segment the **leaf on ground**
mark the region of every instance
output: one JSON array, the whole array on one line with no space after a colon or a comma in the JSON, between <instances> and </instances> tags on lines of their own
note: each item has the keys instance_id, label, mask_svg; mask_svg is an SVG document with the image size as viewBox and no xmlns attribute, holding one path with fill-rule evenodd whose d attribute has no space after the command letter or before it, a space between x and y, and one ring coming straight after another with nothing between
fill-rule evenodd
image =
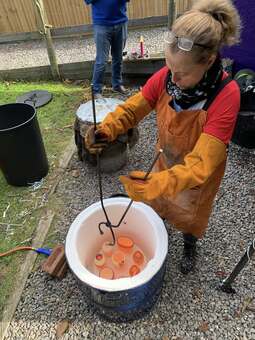
<instances>
[{"instance_id":1,"label":"leaf on ground","mask_svg":"<svg viewBox=\"0 0 255 340\"><path fill-rule=\"evenodd\" d=\"M229 321L230 319L230 317L226 315L221 318L225 321Z\"/></svg>"},{"instance_id":2,"label":"leaf on ground","mask_svg":"<svg viewBox=\"0 0 255 340\"><path fill-rule=\"evenodd\" d=\"M202 299L203 293L202 289L200 288L196 288L193 290L193 294L194 298L196 298L200 300Z\"/></svg>"},{"instance_id":3,"label":"leaf on ground","mask_svg":"<svg viewBox=\"0 0 255 340\"><path fill-rule=\"evenodd\" d=\"M215 272L215 275L219 278L223 278L227 277L227 273L224 271L219 270Z\"/></svg>"},{"instance_id":4,"label":"leaf on ground","mask_svg":"<svg viewBox=\"0 0 255 340\"><path fill-rule=\"evenodd\" d=\"M56 331L56 337L59 338L69 329L69 321L67 320L63 320L57 324Z\"/></svg>"},{"instance_id":5,"label":"leaf on ground","mask_svg":"<svg viewBox=\"0 0 255 340\"><path fill-rule=\"evenodd\" d=\"M245 244L244 240L240 240L240 242L239 242L241 250L244 250L245 246Z\"/></svg>"},{"instance_id":6,"label":"leaf on ground","mask_svg":"<svg viewBox=\"0 0 255 340\"><path fill-rule=\"evenodd\" d=\"M249 188L248 195L255 196L255 188L251 188L250 190Z\"/></svg>"},{"instance_id":7,"label":"leaf on ground","mask_svg":"<svg viewBox=\"0 0 255 340\"><path fill-rule=\"evenodd\" d=\"M74 79L73 84L77 86L79 85L82 86L80 85L85 85L84 82L85 84L84 80L75 80Z\"/></svg>"},{"instance_id":8,"label":"leaf on ground","mask_svg":"<svg viewBox=\"0 0 255 340\"><path fill-rule=\"evenodd\" d=\"M201 332L207 332L209 330L209 326L208 322L205 321L203 322L199 325L198 330Z\"/></svg>"},{"instance_id":9,"label":"leaf on ground","mask_svg":"<svg viewBox=\"0 0 255 340\"><path fill-rule=\"evenodd\" d=\"M77 168L76 170L72 170L71 175L76 178L80 176L80 172Z\"/></svg>"},{"instance_id":10,"label":"leaf on ground","mask_svg":"<svg viewBox=\"0 0 255 340\"><path fill-rule=\"evenodd\" d=\"M250 307L252 300L253 302L253 297L247 296L249 297L245 297L244 301L242 302L240 306L235 312L235 317L241 317L244 312Z\"/></svg>"},{"instance_id":11,"label":"leaf on ground","mask_svg":"<svg viewBox=\"0 0 255 340\"><path fill-rule=\"evenodd\" d=\"M70 84L74 83L73 82L73 80L68 79L64 79L64 83L69 85Z\"/></svg>"},{"instance_id":12,"label":"leaf on ground","mask_svg":"<svg viewBox=\"0 0 255 340\"><path fill-rule=\"evenodd\" d=\"M247 306L247 311L251 311L251 312L255 313L255 304L251 304Z\"/></svg>"}]
</instances>

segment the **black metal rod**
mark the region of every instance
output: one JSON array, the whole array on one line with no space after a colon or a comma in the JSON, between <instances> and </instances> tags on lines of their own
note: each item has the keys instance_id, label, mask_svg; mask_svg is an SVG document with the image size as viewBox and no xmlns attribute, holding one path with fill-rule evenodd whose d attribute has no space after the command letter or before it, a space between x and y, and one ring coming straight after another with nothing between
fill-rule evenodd
<instances>
[{"instance_id":1,"label":"black metal rod","mask_svg":"<svg viewBox=\"0 0 255 340\"><path fill-rule=\"evenodd\" d=\"M159 149L159 150L154 159L150 167L146 173L145 178L144 176L143 180L146 180L149 175L151 172L155 164L159 158L162 153L163 153L163 149Z\"/></svg>"},{"instance_id":2,"label":"black metal rod","mask_svg":"<svg viewBox=\"0 0 255 340\"><path fill-rule=\"evenodd\" d=\"M92 104L93 115L94 127L94 131L96 131L97 127L96 116L95 101L94 93L93 84L92 82L91 86L91 90Z\"/></svg>"},{"instance_id":3,"label":"black metal rod","mask_svg":"<svg viewBox=\"0 0 255 340\"><path fill-rule=\"evenodd\" d=\"M225 279L223 281L220 286L220 289L224 291L225 292L233 293L234 291L231 286L235 279L244 267L245 266L247 262L249 262L251 258L255 251L255 238L248 247L245 253L240 260L236 265L234 269L230 275Z\"/></svg>"},{"instance_id":4,"label":"black metal rod","mask_svg":"<svg viewBox=\"0 0 255 340\"><path fill-rule=\"evenodd\" d=\"M105 216L107 222L102 222L98 224L98 226L101 236L103 233L101 226L102 225L104 225L109 228L112 235L113 241L110 245L114 246L116 242L115 235L113 231L113 227L114 227L111 223L104 206L103 200L102 183L101 176L101 172L100 157L98 152L97 154L97 165L99 184L100 194L100 198L101 206Z\"/></svg>"},{"instance_id":5,"label":"black metal rod","mask_svg":"<svg viewBox=\"0 0 255 340\"><path fill-rule=\"evenodd\" d=\"M101 175L101 171L100 156L98 151L96 155L97 165L97 169L99 185L100 197L101 206L105 216L106 220L106 222L103 222L99 223L98 227L101 235L103 232L101 226L102 225L104 224L106 227L110 228L111 233L113 238L113 244L111 245L115 245L116 239L115 241L115 236L112 228L113 226L110 221L105 208L104 205L103 201L102 182ZM96 114L95 102L94 93L93 84L91 84L91 89L92 105L93 115L94 127L94 131L95 133L97 129Z\"/></svg>"},{"instance_id":6,"label":"black metal rod","mask_svg":"<svg viewBox=\"0 0 255 340\"><path fill-rule=\"evenodd\" d=\"M97 155L97 168L99 184L100 198L102 208L106 218L108 224L111 224L107 214L106 210L104 206L103 199L102 183L101 174L101 170L100 157L98 152Z\"/></svg>"},{"instance_id":7,"label":"black metal rod","mask_svg":"<svg viewBox=\"0 0 255 340\"><path fill-rule=\"evenodd\" d=\"M119 222L116 226L117 227L119 227L125 217L133 202L133 200L131 199L126 209L121 218Z\"/></svg>"},{"instance_id":8,"label":"black metal rod","mask_svg":"<svg viewBox=\"0 0 255 340\"><path fill-rule=\"evenodd\" d=\"M101 170L100 157L99 153L96 154L97 164L97 168L99 184L101 206L105 216L106 220L106 222L100 222L98 226L101 235L103 232L101 226L104 225L108 228L110 229L112 235L113 241L110 245L114 246L116 242L115 234L114 233L113 228L118 228L122 222L130 208L133 202L133 200L131 199L118 224L114 225L111 223L104 206L103 199L103 192L102 187ZM146 173L143 179L143 181L147 179L153 167L163 151L161 148L156 155L150 167Z\"/></svg>"},{"instance_id":9,"label":"black metal rod","mask_svg":"<svg viewBox=\"0 0 255 340\"><path fill-rule=\"evenodd\" d=\"M141 180L145 180L147 179L155 164L158 159L163 152L163 151L161 148L156 155L150 167L146 173L144 178ZM116 227L119 227L127 213L131 206L133 202L133 200L131 200L120 220Z\"/></svg>"}]
</instances>

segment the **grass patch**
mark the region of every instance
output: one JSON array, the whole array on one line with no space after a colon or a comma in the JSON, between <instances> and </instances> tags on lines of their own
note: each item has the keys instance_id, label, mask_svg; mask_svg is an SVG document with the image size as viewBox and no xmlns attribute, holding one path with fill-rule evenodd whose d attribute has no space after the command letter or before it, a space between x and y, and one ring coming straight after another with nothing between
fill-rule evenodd
<instances>
[{"instance_id":1,"label":"grass patch","mask_svg":"<svg viewBox=\"0 0 255 340\"><path fill-rule=\"evenodd\" d=\"M38 89L42 90L46 90L53 94L53 98L51 102L45 106L37 109L37 116L43 138L50 167L49 175L44 179L43 184L39 189L35 190L31 187L13 187L8 185L2 173L0 171L0 253L19 245L31 245L33 235L43 211L48 206L48 194L51 186L54 181L54 169L58 166L58 161L73 134L73 124L76 110L84 99L84 95L85 89L81 86L54 82L44 83L5 82L0 84L0 104L14 103L17 97L27 92ZM19 270L20 266L26 255L23 251L13 255L0 258L0 319L1 319L4 306L16 283L15 276Z\"/></svg>"}]
</instances>

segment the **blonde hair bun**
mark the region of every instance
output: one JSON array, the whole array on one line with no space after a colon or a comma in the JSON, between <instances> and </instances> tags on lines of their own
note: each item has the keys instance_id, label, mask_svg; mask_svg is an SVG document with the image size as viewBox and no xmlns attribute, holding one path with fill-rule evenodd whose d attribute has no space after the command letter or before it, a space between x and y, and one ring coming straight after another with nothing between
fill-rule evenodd
<instances>
[{"instance_id":1,"label":"blonde hair bun","mask_svg":"<svg viewBox=\"0 0 255 340\"><path fill-rule=\"evenodd\" d=\"M221 45L226 45L230 46L235 44L239 42L240 36L240 31L241 25L240 18L238 12L233 4L231 0L195 0L191 9L191 11L198 11L210 15L217 21L222 25L222 30Z\"/></svg>"}]
</instances>

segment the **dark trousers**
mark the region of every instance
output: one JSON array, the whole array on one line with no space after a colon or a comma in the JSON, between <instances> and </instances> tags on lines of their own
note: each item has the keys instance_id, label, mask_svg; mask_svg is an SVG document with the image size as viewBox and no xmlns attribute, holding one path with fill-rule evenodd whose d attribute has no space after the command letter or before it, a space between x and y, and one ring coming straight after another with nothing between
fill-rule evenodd
<instances>
[{"instance_id":1,"label":"dark trousers","mask_svg":"<svg viewBox=\"0 0 255 340\"><path fill-rule=\"evenodd\" d=\"M112 58L112 87L115 88L122 85L122 55L125 45L127 37L127 23L123 23L116 25L112 26L108 26L94 25L94 37L96 45L96 60L94 65L93 78L93 87L95 93L99 93L102 91L103 81L106 65L108 61L110 51Z\"/></svg>"}]
</instances>

